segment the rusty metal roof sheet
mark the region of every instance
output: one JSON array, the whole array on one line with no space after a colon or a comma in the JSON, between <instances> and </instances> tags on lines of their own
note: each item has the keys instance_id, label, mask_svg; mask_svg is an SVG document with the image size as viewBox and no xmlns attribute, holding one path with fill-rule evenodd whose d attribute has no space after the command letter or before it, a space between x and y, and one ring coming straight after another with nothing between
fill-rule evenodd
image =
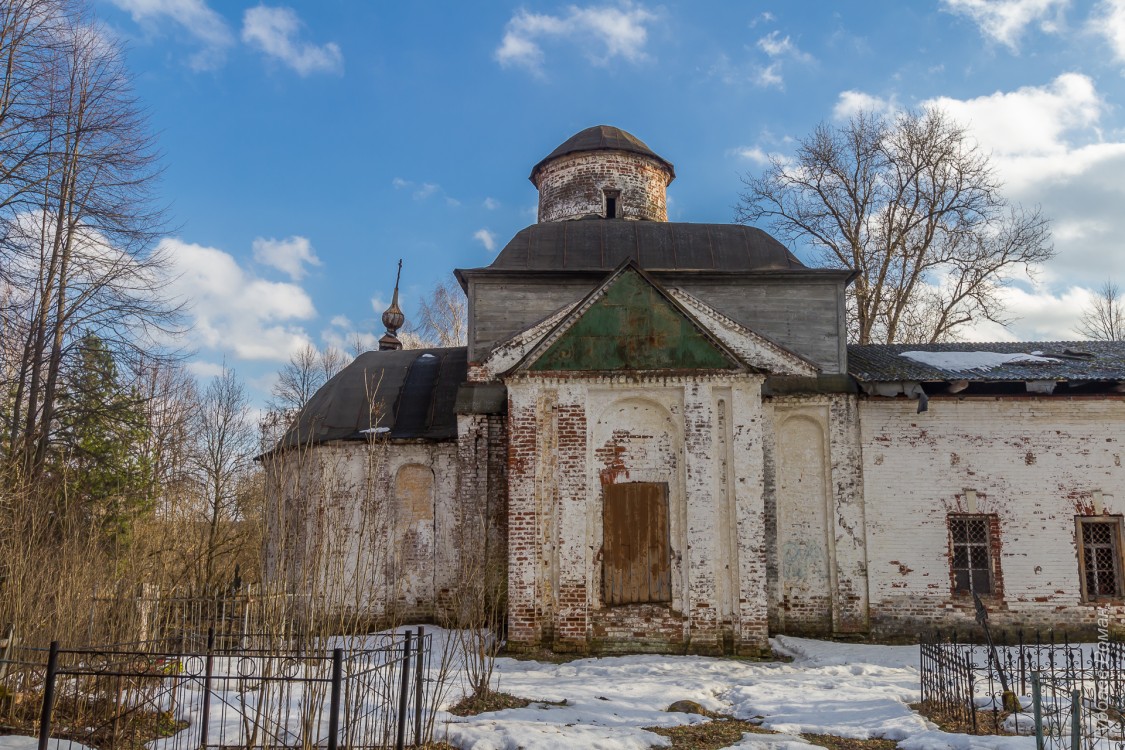
<instances>
[{"instance_id":1,"label":"rusty metal roof sheet","mask_svg":"<svg viewBox=\"0 0 1125 750\"><path fill-rule=\"evenodd\" d=\"M1067 381L1125 381L1125 342L1077 341L1056 342L967 342L932 344L848 345L848 372L860 382L901 381L948 381L995 382L1044 380ZM1034 355L1054 361L1015 361L977 369L940 368L901 355L910 351L933 352L987 352Z\"/></svg>"},{"instance_id":2,"label":"rusty metal roof sheet","mask_svg":"<svg viewBox=\"0 0 1125 750\"><path fill-rule=\"evenodd\" d=\"M602 150L617 150L640 154L653 158L668 168L670 178L674 179L675 175L673 164L653 152L643 141L622 129L606 125L598 125L580 131L555 148L551 153L535 165L529 178L534 184L537 171L546 163L562 156L573 153Z\"/></svg>"},{"instance_id":3,"label":"rusty metal roof sheet","mask_svg":"<svg viewBox=\"0 0 1125 750\"><path fill-rule=\"evenodd\" d=\"M804 265L777 240L758 228L735 224L707 224L640 221L598 218L572 221L539 223L520 230L500 252L489 268L501 270L568 270L611 271L628 258L633 258L645 270L749 271L805 269Z\"/></svg>"},{"instance_id":4,"label":"rusty metal roof sheet","mask_svg":"<svg viewBox=\"0 0 1125 750\"><path fill-rule=\"evenodd\" d=\"M301 411L295 423L278 444L278 449L338 440L366 440L370 434L391 439L414 439L447 440L456 438L456 415L454 409L458 386L467 379L467 351L465 347L392 351L373 351L362 354L322 386Z\"/></svg>"}]
</instances>

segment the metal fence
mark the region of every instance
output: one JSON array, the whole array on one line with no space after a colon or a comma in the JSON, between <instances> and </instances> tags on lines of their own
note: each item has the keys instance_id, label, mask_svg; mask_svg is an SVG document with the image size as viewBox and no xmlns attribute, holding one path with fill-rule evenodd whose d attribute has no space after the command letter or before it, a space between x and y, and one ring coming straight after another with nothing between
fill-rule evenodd
<instances>
[{"instance_id":1,"label":"metal fence","mask_svg":"<svg viewBox=\"0 0 1125 750\"><path fill-rule=\"evenodd\" d=\"M931 717L975 733L1001 733L1038 734L1040 750L1120 750L1125 744L1125 644L1103 640L1093 643L1070 643L1065 635L1057 639L1053 633L1026 640L1021 632L1014 641L992 645L960 642L955 635L943 636L939 632L921 641L920 652L922 711ZM1076 717L1080 728L1078 745L1073 744Z\"/></svg>"},{"instance_id":2,"label":"metal fence","mask_svg":"<svg viewBox=\"0 0 1125 750\"><path fill-rule=\"evenodd\" d=\"M10 730L39 735L39 750L47 750L49 738L63 739L98 750L186 750L190 748L388 748L428 742L433 730L429 676L432 636L420 628L415 632L324 639L299 649L260 638L251 646L223 643L211 632L207 647L191 653L132 644L124 647L67 649L54 642L48 650L23 649L6 661L0 691L0 720Z\"/></svg>"}]
</instances>

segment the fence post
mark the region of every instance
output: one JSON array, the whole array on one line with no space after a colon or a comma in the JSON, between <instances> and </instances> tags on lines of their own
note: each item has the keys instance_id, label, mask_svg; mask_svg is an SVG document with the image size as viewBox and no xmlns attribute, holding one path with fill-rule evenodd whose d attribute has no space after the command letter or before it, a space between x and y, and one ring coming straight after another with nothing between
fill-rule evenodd
<instances>
[{"instance_id":1,"label":"fence post","mask_svg":"<svg viewBox=\"0 0 1125 750\"><path fill-rule=\"evenodd\" d=\"M209 713L213 680L213 662L214 628L210 627L208 631L207 642L207 651L205 659L205 669L200 737L200 748L205 748L207 744L209 731Z\"/></svg>"},{"instance_id":2,"label":"fence post","mask_svg":"<svg viewBox=\"0 0 1125 750\"><path fill-rule=\"evenodd\" d=\"M1042 714L1041 689L1040 677L1039 672L1033 670L1030 675L1033 705L1033 717L1035 729L1036 743L1037 750L1044 750L1044 740Z\"/></svg>"},{"instance_id":3,"label":"fence post","mask_svg":"<svg viewBox=\"0 0 1125 750\"><path fill-rule=\"evenodd\" d=\"M343 648L334 648L332 659L330 709L327 750L337 750L340 721L340 713L343 671Z\"/></svg>"},{"instance_id":4,"label":"fence post","mask_svg":"<svg viewBox=\"0 0 1125 750\"><path fill-rule=\"evenodd\" d=\"M1071 746L1072 750L1081 750L1081 691L1077 690L1073 690L1071 695L1072 699L1071 724Z\"/></svg>"},{"instance_id":5,"label":"fence post","mask_svg":"<svg viewBox=\"0 0 1125 750\"><path fill-rule=\"evenodd\" d=\"M43 703L41 712L38 742L38 750L47 750L51 727L51 718L53 706L59 647L58 641L52 641L50 645L44 685Z\"/></svg>"},{"instance_id":6,"label":"fence post","mask_svg":"<svg viewBox=\"0 0 1125 750\"><path fill-rule=\"evenodd\" d=\"M405 746L406 710L409 691L411 644L412 632L404 631L401 684L399 699L396 745L396 750L403 750Z\"/></svg>"},{"instance_id":7,"label":"fence post","mask_svg":"<svg viewBox=\"0 0 1125 750\"><path fill-rule=\"evenodd\" d=\"M414 742L416 746L422 745L422 712L424 697L424 664L425 653L423 648L424 638L424 626L417 627L415 677L416 688L415 695L415 723Z\"/></svg>"}]
</instances>

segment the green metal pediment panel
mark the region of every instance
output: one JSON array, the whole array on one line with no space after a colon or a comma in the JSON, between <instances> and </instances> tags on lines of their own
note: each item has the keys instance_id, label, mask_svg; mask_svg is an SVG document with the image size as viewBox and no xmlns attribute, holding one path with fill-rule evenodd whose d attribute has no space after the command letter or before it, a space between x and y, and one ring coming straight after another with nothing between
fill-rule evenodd
<instances>
[{"instance_id":1,"label":"green metal pediment panel","mask_svg":"<svg viewBox=\"0 0 1125 750\"><path fill-rule=\"evenodd\" d=\"M609 371L640 370L737 369L736 363L701 332L695 323L636 271L628 269L609 285L602 297L594 302L528 369L535 371Z\"/></svg>"}]
</instances>

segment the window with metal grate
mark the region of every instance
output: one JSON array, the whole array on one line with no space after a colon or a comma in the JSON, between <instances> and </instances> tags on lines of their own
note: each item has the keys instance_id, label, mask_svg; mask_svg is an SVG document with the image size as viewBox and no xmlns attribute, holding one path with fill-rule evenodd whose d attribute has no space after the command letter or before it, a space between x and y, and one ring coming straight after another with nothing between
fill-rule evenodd
<instances>
[{"instance_id":1,"label":"window with metal grate","mask_svg":"<svg viewBox=\"0 0 1125 750\"><path fill-rule=\"evenodd\" d=\"M1121 518L1097 519L1081 517L1077 519L1080 551L1079 557L1084 598L1088 600L1111 598L1120 598L1122 594L1121 555Z\"/></svg>"},{"instance_id":2,"label":"window with metal grate","mask_svg":"<svg viewBox=\"0 0 1125 750\"><path fill-rule=\"evenodd\" d=\"M952 514L948 518L951 546L951 570L954 593L962 593L993 594L993 578L992 573L990 519L989 515L974 515Z\"/></svg>"}]
</instances>

